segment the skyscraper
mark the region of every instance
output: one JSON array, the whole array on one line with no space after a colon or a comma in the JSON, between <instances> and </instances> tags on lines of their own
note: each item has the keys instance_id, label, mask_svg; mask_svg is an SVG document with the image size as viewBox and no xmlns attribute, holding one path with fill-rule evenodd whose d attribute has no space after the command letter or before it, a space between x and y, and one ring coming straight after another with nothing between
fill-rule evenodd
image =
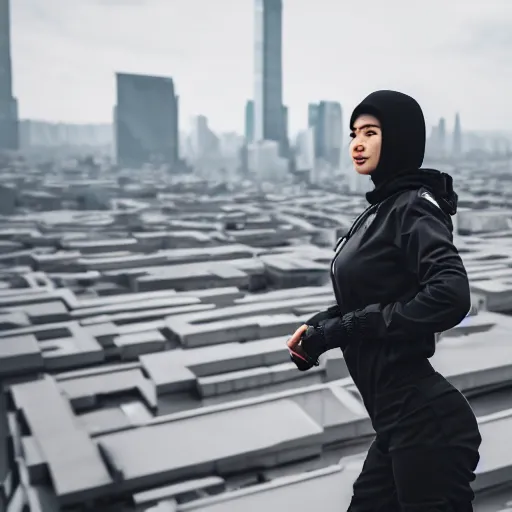
<instances>
[{"instance_id":1,"label":"skyscraper","mask_svg":"<svg viewBox=\"0 0 512 512\"><path fill-rule=\"evenodd\" d=\"M309 126L314 128L315 138L315 158L322 159L327 162L334 168L339 168L341 161L342 137L342 111L341 106L338 102L328 101L322 101L318 104L312 104L308 105L308 122Z\"/></svg>"},{"instance_id":2,"label":"skyscraper","mask_svg":"<svg viewBox=\"0 0 512 512\"><path fill-rule=\"evenodd\" d=\"M308 127L312 127L314 128L317 124L318 118L319 108L318 104L309 104L308 107Z\"/></svg>"},{"instance_id":3,"label":"skyscraper","mask_svg":"<svg viewBox=\"0 0 512 512\"><path fill-rule=\"evenodd\" d=\"M438 130L438 147L439 155L441 156L445 156L446 148L446 123L444 118L439 119Z\"/></svg>"},{"instance_id":4,"label":"skyscraper","mask_svg":"<svg viewBox=\"0 0 512 512\"><path fill-rule=\"evenodd\" d=\"M194 116L192 123L192 132L190 136L192 149L195 157L198 158L216 156L219 150L219 139L215 133L213 133L208 124L208 120L204 115Z\"/></svg>"},{"instance_id":5,"label":"skyscraper","mask_svg":"<svg viewBox=\"0 0 512 512\"><path fill-rule=\"evenodd\" d=\"M286 146L286 140L284 117L282 86L282 0L255 0L255 17L254 66L254 138L256 142L265 140L277 142L283 152Z\"/></svg>"},{"instance_id":6,"label":"skyscraper","mask_svg":"<svg viewBox=\"0 0 512 512\"><path fill-rule=\"evenodd\" d=\"M245 111L245 138L247 143L252 143L254 140L254 100L250 100L246 102Z\"/></svg>"},{"instance_id":7,"label":"skyscraper","mask_svg":"<svg viewBox=\"0 0 512 512\"><path fill-rule=\"evenodd\" d=\"M462 152L462 136L461 129L460 116L457 112L455 119L455 123L453 135L453 153L454 157L460 156Z\"/></svg>"},{"instance_id":8,"label":"skyscraper","mask_svg":"<svg viewBox=\"0 0 512 512\"><path fill-rule=\"evenodd\" d=\"M116 151L118 164L133 167L138 167L146 163L168 164L172 167L177 167L179 155L178 98L175 93L173 78L117 73L117 104L115 108L115 127Z\"/></svg>"},{"instance_id":9,"label":"skyscraper","mask_svg":"<svg viewBox=\"0 0 512 512\"><path fill-rule=\"evenodd\" d=\"M0 0L0 150L17 150L19 146L18 125L18 111L17 102L12 93L12 71L10 37L10 7L9 0Z\"/></svg>"}]
</instances>

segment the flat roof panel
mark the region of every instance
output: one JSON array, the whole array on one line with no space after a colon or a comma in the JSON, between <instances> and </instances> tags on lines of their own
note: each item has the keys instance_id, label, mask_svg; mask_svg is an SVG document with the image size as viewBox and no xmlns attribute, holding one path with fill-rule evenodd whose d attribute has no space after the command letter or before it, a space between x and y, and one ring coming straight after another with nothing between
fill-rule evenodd
<instances>
[{"instance_id":1,"label":"flat roof panel","mask_svg":"<svg viewBox=\"0 0 512 512\"><path fill-rule=\"evenodd\" d=\"M183 468L190 468L209 462L214 462L231 457L247 455L254 452L271 448L321 434L323 430L303 409L291 400L281 400L235 409L231 409L123 432L106 435L98 438L126 479L133 479L162 473Z\"/></svg>"},{"instance_id":2,"label":"flat roof panel","mask_svg":"<svg viewBox=\"0 0 512 512\"><path fill-rule=\"evenodd\" d=\"M341 470L336 466L313 472L309 475L299 475L292 477L286 477L260 486L256 489L244 489L230 493L230 498L226 499L225 495L197 501L179 506L178 512L226 512L251 512L291 510L295 512L308 512L319 509L323 512L337 512L348 509L352 495L352 486L361 469L361 459L346 464Z\"/></svg>"},{"instance_id":3,"label":"flat roof panel","mask_svg":"<svg viewBox=\"0 0 512 512\"><path fill-rule=\"evenodd\" d=\"M481 457L476 472L476 474L490 472L502 468L512 466L512 445L509 441L512 430L512 416L480 424L480 430L482 437L482 444L480 448L480 453Z\"/></svg>"},{"instance_id":4,"label":"flat roof panel","mask_svg":"<svg viewBox=\"0 0 512 512\"><path fill-rule=\"evenodd\" d=\"M43 458L48 464L50 474L56 494L62 497L102 487L113 482L104 464L97 447L89 437L85 430L79 427L69 403L65 400L53 379L47 377L44 379L13 386L12 391L17 407L22 410L32 434L36 440Z\"/></svg>"}]
</instances>

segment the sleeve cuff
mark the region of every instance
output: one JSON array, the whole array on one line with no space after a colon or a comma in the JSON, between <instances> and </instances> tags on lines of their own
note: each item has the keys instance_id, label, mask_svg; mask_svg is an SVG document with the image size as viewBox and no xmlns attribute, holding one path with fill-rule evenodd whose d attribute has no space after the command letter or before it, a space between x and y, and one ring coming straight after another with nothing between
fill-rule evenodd
<instances>
[{"instance_id":1,"label":"sleeve cuff","mask_svg":"<svg viewBox=\"0 0 512 512\"><path fill-rule=\"evenodd\" d=\"M343 350L351 343L355 341L364 341L372 337L371 333L370 314L364 309L345 314L345 316L327 320L323 325L324 329L324 335L329 349L340 347Z\"/></svg>"}]
</instances>

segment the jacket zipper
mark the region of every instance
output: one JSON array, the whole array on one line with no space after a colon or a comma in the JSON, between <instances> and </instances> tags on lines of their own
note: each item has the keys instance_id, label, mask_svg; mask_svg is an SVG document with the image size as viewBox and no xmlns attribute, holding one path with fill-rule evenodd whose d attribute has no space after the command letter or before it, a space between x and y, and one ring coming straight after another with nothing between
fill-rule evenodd
<instances>
[{"instance_id":1,"label":"jacket zipper","mask_svg":"<svg viewBox=\"0 0 512 512\"><path fill-rule=\"evenodd\" d=\"M374 210L378 209L380 203L370 206L366 209L358 216L345 236L340 238L337 242L335 246L335 254L331 263L330 273L333 289L337 304L341 309L341 301L337 291L337 288L334 277L334 264L337 257L342 249L350 238L354 235L364 222Z\"/></svg>"}]
</instances>

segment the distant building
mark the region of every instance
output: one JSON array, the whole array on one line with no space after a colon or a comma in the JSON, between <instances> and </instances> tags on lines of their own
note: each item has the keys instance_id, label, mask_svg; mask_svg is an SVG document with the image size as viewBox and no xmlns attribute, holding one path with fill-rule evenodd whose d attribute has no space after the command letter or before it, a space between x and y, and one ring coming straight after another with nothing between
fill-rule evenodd
<instances>
[{"instance_id":1,"label":"distant building","mask_svg":"<svg viewBox=\"0 0 512 512\"><path fill-rule=\"evenodd\" d=\"M10 29L10 4L9 0L0 0L0 150L17 150L19 147L18 122L18 109L17 100L13 97L12 82L11 46Z\"/></svg>"},{"instance_id":2,"label":"distant building","mask_svg":"<svg viewBox=\"0 0 512 512\"><path fill-rule=\"evenodd\" d=\"M319 112L319 105L317 104L309 104L308 107L308 127L314 128L317 125Z\"/></svg>"},{"instance_id":3,"label":"distant building","mask_svg":"<svg viewBox=\"0 0 512 512\"><path fill-rule=\"evenodd\" d=\"M430 158L435 160L439 159L443 159L448 156L447 151L447 140L446 123L445 118L441 117L437 125L432 126L431 135L427 138L425 151L426 159Z\"/></svg>"},{"instance_id":4,"label":"distant building","mask_svg":"<svg viewBox=\"0 0 512 512\"><path fill-rule=\"evenodd\" d=\"M315 136L315 155L317 159L321 159L328 163L332 168L339 169L341 164L342 142L342 110L341 106L338 102L326 101L322 101L318 104L310 104L308 107L308 126L314 128Z\"/></svg>"},{"instance_id":5,"label":"distant building","mask_svg":"<svg viewBox=\"0 0 512 512\"><path fill-rule=\"evenodd\" d=\"M455 123L453 135L453 153L454 157L459 157L462 153L462 133L461 129L460 116L457 112L455 119Z\"/></svg>"},{"instance_id":6,"label":"distant building","mask_svg":"<svg viewBox=\"0 0 512 512\"><path fill-rule=\"evenodd\" d=\"M358 173L354 170L353 166L348 166L345 170L345 174L347 178L347 182L348 186L350 192L354 194L363 195L368 192L374 188L373 183L368 175L363 175Z\"/></svg>"},{"instance_id":7,"label":"distant building","mask_svg":"<svg viewBox=\"0 0 512 512\"><path fill-rule=\"evenodd\" d=\"M0 215L10 215L14 213L16 204L16 200L18 192L14 186L5 186L0 183Z\"/></svg>"},{"instance_id":8,"label":"distant building","mask_svg":"<svg viewBox=\"0 0 512 512\"><path fill-rule=\"evenodd\" d=\"M194 118L192 124L192 132L190 136L191 140L191 148L193 157L198 158L217 155L219 151L219 139L215 133L209 128L208 120L205 116L199 115Z\"/></svg>"},{"instance_id":9,"label":"distant building","mask_svg":"<svg viewBox=\"0 0 512 512\"><path fill-rule=\"evenodd\" d=\"M283 157L289 157L290 149L290 145L288 131L288 107L283 105L282 108L282 122L283 126L282 133L282 137L280 143L280 152Z\"/></svg>"},{"instance_id":10,"label":"distant building","mask_svg":"<svg viewBox=\"0 0 512 512\"><path fill-rule=\"evenodd\" d=\"M310 127L306 130L302 131L297 135L296 144L296 166L297 170L302 171L308 170L311 171L315 168L315 133L313 127Z\"/></svg>"},{"instance_id":11,"label":"distant building","mask_svg":"<svg viewBox=\"0 0 512 512\"><path fill-rule=\"evenodd\" d=\"M279 143L275 141L261 141L248 145L247 161L249 174L259 183L278 183L286 181L288 176L288 161L284 158L280 156L279 147Z\"/></svg>"},{"instance_id":12,"label":"distant building","mask_svg":"<svg viewBox=\"0 0 512 512\"><path fill-rule=\"evenodd\" d=\"M255 124L254 115L254 100L250 100L246 102L245 111L245 138L248 144L254 142L254 122Z\"/></svg>"},{"instance_id":13,"label":"distant building","mask_svg":"<svg viewBox=\"0 0 512 512\"><path fill-rule=\"evenodd\" d=\"M238 156L241 148L245 142L245 138L241 136L235 132L225 132L218 135L219 145L219 150L222 155L229 156Z\"/></svg>"},{"instance_id":14,"label":"distant building","mask_svg":"<svg viewBox=\"0 0 512 512\"><path fill-rule=\"evenodd\" d=\"M439 120L437 136L438 138L438 151L440 155L444 157L446 153L446 123L444 117Z\"/></svg>"},{"instance_id":15,"label":"distant building","mask_svg":"<svg viewBox=\"0 0 512 512\"><path fill-rule=\"evenodd\" d=\"M98 147L111 146L113 142L113 128L111 124L77 124L59 123L31 120L19 120L19 141L21 149L38 148L55 148L65 146L81 146Z\"/></svg>"},{"instance_id":16,"label":"distant building","mask_svg":"<svg viewBox=\"0 0 512 512\"><path fill-rule=\"evenodd\" d=\"M254 60L255 66L254 73L254 142L263 141L274 141L278 143L280 148L280 154L284 155L287 151L287 139L285 123L285 112L282 99L283 93L282 46L282 0L255 0L255 21Z\"/></svg>"},{"instance_id":17,"label":"distant building","mask_svg":"<svg viewBox=\"0 0 512 512\"><path fill-rule=\"evenodd\" d=\"M115 131L117 160L119 165L131 167L139 167L147 163L167 164L174 168L178 165L179 153L178 96L177 98L172 78L120 73L117 73L117 103L115 109Z\"/></svg>"}]
</instances>

